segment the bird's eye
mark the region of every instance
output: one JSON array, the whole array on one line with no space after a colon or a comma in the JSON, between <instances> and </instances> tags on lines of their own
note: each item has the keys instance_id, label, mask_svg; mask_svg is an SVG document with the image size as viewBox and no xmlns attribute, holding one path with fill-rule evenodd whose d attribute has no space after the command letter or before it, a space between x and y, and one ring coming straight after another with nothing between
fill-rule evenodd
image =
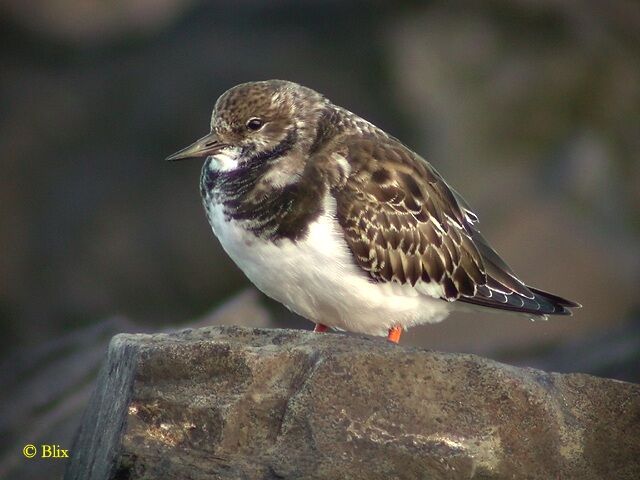
<instances>
[{"instance_id":1,"label":"bird's eye","mask_svg":"<svg viewBox=\"0 0 640 480\"><path fill-rule=\"evenodd\" d=\"M262 120L254 117L248 120L246 125L247 129L251 130L252 131L256 131L260 129L264 124Z\"/></svg>"}]
</instances>

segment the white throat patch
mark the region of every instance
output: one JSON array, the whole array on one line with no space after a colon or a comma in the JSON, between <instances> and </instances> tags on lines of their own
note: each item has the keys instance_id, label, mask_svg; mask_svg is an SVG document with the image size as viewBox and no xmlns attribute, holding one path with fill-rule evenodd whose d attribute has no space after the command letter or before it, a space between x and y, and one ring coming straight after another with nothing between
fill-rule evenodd
<instances>
[{"instance_id":1,"label":"white throat patch","mask_svg":"<svg viewBox=\"0 0 640 480\"><path fill-rule=\"evenodd\" d=\"M211 169L215 171L226 172L234 170L238 168L241 150L237 147L226 147L210 157L215 161L209 163Z\"/></svg>"}]
</instances>

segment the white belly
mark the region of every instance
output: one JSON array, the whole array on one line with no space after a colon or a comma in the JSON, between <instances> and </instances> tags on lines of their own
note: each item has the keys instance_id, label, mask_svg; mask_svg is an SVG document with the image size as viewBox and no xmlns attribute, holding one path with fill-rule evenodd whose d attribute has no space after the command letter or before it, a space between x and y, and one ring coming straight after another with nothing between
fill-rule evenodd
<instances>
[{"instance_id":1,"label":"white belly","mask_svg":"<svg viewBox=\"0 0 640 480\"><path fill-rule=\"evenodd\" d=\"M221 205L207 205L209 220L214 232L227 253L255 285L267 295L282 303L296 313L315 322L350 331L378 335L386 335L389 328L396 325L406 328L417 324L438 322L444 319L451 310L451 304L418 291L411 286L394 283L376 283L370 280L365 272L353 262L349 249L341 235L335 216L335 200L327 196L324 215L311 225L307 237L295 243L287 239L279 240L277 244L265 241L241 228L241 222L225 221Z\"/></svg>"}]
</instances>

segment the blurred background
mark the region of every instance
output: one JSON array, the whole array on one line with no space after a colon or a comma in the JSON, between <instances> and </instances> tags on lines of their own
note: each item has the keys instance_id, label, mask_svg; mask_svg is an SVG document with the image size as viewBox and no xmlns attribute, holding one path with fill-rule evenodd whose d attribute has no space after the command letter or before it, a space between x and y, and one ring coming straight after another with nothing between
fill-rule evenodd
<instances>
[{"instance_id":1,"label":"blurred background","mask_svg":"<svg viewBox=\"0 0 640 480\"><path fill-rule=\"evenodd\" d=\"M214 100L231 86L244 81L281 78L303 83L383 128L427 158L468 201L480 217L483 233L527 283L583 303L574 316L536 323L497 314L455 316L441 324L416 328L404 335L403 343L440 350L476 353L514 364L640 381L640 3L630 0L599 1L527 0L397 2L321 1L84 0L0 1L0 339L2 350L0 377L0 478L30 478L44 466L20 457L21 444L42 440L68 447L110 336L118 332L155 331L218 323L308 329L313 326L256 293L220 248L206 221L198 191L200 161L165 164L163 158L206 133Z\"/></svg>"}]
</instances>

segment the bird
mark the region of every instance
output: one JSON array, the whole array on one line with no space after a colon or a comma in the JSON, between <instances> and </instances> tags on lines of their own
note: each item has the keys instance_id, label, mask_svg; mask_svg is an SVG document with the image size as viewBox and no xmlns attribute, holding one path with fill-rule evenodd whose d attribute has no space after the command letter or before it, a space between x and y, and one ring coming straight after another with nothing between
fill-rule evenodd
<instances>
[{"instance_id":1,"label":"bird","mask_svg":"<svg viewBox=\"0 0 640 480\"><path fill-rule=\"evenodd\" d=\"M580 304L525 284L489 244L479 230L479 219L461 195L445 181L432 165L393 136L310 88L283 79L241 83L224 92L215 103L208 134L165 159L171 162L191 158L205 159L200 178L200 191L208 221L224 250L256 287L297 314L315 323L314 332L337 330L385 337L396 344L404 331L413 326L443 321L453 311L499 310L543 320L550 315L570 315Z\"/></svg>"}]
</instances>

